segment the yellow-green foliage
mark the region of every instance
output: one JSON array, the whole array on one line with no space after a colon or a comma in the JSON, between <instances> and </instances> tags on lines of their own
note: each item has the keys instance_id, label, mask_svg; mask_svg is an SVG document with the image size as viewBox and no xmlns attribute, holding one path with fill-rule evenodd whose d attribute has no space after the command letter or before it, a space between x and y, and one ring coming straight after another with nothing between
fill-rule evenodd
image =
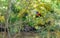
<instances>
[{"instance_id":1,"label":"yellow-green foliage","mask_svg":"<svg viewBox=\"0 0 60 38\"><path fill-rule=\"evenodd\" d=\"M39 28L38 24L45 25L45 23L49 23L47 22L51 21L51 24L49 25L54 25L55 21L58 17L55 17L58 15L56 14L57 12L60 17L60 0L29 0L25 1L27 0L24 0L20 1L22 0L19 1L17 0L18 2L12 4L11 11L12 12L8 14L10 15L8 20L10 21L8 22L12 22L13 25L15 22L18 23L15 21L19 21L20 19L26 19L24 21L22 20L23 24L25 22L29 23L27 24L30 25L36 28L37 30ZM0 16L0 22L4 22L5 20L5 16ZM36 12L38 12L42 15L37 17L36 17ZM2 9L6 7L3 6L1 10L0 11L3 10L4 10L6 9ZM26 16L23 14L27 13L29 15ZM5 11L4 13L6 13ZM0 3L1 3L1 2L0 1ZM4 2L4 4L5 4L5 3ZM8 9L8 6L7 7ZM2 11L2 12L3 12L4 11ZM16 12L16 13L15 14L15 12ZM24 17L25 17L26 18L24 18ZM55 18L56 18L56 19L55 20Z\"/></svg>"},{"instance_id":2,"label":"yellow-green foliage","mask_svg":"<svg viewBox=\"0 0 60 38\"><path fill-rule=\"evenodd\" d=\"M5 22L5 20L4 16L0 16L0 22Z\"/></svg>"}]
</instances>

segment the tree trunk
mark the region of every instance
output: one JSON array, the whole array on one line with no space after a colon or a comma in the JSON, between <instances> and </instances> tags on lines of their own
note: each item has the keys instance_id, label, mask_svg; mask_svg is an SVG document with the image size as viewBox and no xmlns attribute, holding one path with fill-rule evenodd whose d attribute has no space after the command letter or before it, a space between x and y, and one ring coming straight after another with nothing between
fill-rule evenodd
<instances>
[{"instance_id":1,"label":"tree trunk","mask_svg":"<svg viewBox=\"0 0 60 38\"><path fill-rule=\"evenodd\" d=\"M6 10L5 19L5 29L6 27L8 32L8 34L7 32L8 38L11 38L8 27L9 27L9 21L8 23L9 17L10 12L11 14L11 4L12 0L8 0L8 7L7 5L8 9ZM5 30L6 33L6 29Z\"/></svg>"}]
</instances>

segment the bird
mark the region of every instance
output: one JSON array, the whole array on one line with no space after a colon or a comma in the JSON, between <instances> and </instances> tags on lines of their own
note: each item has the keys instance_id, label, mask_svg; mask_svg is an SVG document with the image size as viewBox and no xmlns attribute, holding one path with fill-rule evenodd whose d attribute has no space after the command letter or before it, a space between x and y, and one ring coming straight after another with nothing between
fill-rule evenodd
<instances>
[{"instance_id":1,"label":"bird","mask_svg":"<svg viewBox=\"0 0 60 38\"><path fill-rule=\"evenodd\" d=\"M36 12L36 17L38 17L42 15L38 12Z\"/></svg>"}]
</instances>

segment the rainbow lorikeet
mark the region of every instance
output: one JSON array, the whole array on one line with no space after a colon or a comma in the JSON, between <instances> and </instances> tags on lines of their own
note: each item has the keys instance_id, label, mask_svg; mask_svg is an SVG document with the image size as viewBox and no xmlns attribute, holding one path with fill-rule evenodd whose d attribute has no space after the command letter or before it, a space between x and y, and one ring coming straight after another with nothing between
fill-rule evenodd
<instances>
[{"instance_id":1,"label":"rainbow lorikeet","mask_svg":"<svg viewBox=\"0 0 60 38\"><path fill-rule=\"evenodd\" d=\"M42 15L38 12L36 12L36 17L38 17Z\"/></svg>"}]
</instances>

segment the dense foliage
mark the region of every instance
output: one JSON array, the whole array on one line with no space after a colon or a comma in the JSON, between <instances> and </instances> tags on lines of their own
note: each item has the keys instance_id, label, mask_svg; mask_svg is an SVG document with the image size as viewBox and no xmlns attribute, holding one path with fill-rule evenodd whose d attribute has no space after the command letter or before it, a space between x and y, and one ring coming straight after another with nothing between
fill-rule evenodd
<instances>
[{"instance_id":1,"label":"dense foliage","mask_svg":"<svg viewBox=\"0 0 60 38\"><path fill-rule=\"evenodd\" d=\"M59 18L60 19L60 0L11 0L11 8L10 8L11 10L10 10L10 13L8 14L9 15L8 22L10 24L8 25L10 29L9 29L11 33L18 32L19 31L19 29L21 30L21 29L24 29L23 25L24 26L27 25L31 27L33 27L39 31L41 28L42 25L44 28L42 28L42 31L44 28L47 28L48 31L48 28L50 29L56 29L58 25L59 26L60 25L59 22L60 22ZM9 4L8 3L10 2L8 0L0 0L0 23L3 23L4 24L5 23L6 19L5 19L6 17L5 16L6 16L6 13L8 9ZM44 27L45 25L46 27ZM49 27L47 28L47 27ZM60 28L59 28L60 29Z\"/></svg>"}]
</instances>

